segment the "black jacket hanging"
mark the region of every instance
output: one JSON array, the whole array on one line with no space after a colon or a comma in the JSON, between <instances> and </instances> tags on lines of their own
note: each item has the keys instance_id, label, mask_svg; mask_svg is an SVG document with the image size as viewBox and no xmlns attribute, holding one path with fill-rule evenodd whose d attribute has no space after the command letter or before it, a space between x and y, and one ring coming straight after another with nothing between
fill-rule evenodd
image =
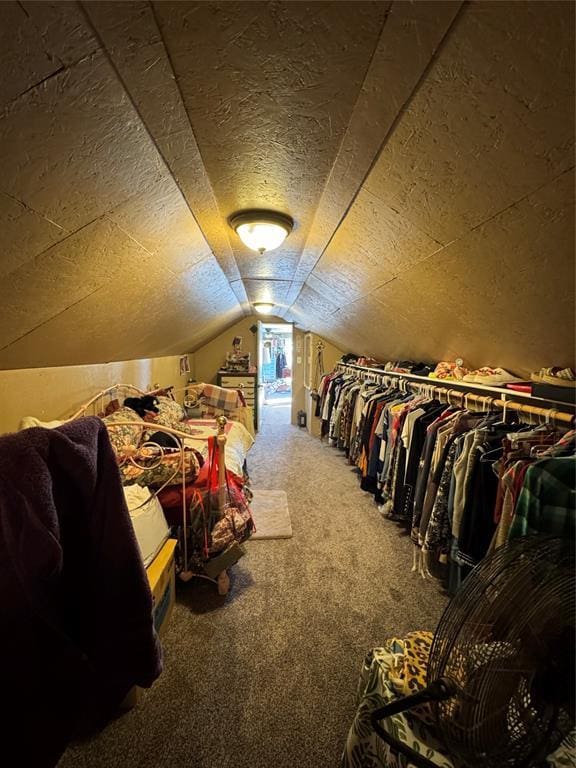
<instances>
[{"instance_id":1,"label":"black jacket hanging","mask_svg":"<svg viewBox=\"0 0 576 768\"><path fill-rule=\"evenodd\" d=\"M286 357L283 351L279 351L276 357L276 378L278 379L283 378L283 372L286 367Z\"/></svg>"}]
</instances>

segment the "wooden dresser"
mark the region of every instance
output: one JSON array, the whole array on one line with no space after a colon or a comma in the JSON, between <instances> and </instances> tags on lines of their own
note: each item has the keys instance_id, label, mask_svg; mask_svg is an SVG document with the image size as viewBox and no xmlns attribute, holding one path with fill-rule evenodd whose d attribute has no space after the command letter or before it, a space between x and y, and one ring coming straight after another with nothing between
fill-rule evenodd
<instances>
[{"instance_id":1,"label":"wooden dresser","mask_svg":"<svg viewBox=\"0 0 576 768\"><path fill-rule=\"evenodd\" d=\"M223 388L240 390L246 400L246 404L253 409L255 429L257 428L258 420L258 416L257 411L258 407L257 388L257 373L231 372L223 370L219 370L217 374L217 384Z\"/></svg>"}]
</instances>

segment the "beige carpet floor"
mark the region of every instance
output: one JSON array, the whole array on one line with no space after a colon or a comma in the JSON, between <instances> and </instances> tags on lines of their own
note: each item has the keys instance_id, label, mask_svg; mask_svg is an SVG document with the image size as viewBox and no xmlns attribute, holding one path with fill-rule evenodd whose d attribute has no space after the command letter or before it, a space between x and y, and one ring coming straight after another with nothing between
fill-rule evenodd
<instances>
[{"instance_id":1,"label":"beige carpet floor","mask_svg":"<svg viewBox=\"0 0 576 768\"><path fill-rule=\"evenodd\" d=\"M436 586L411 573L411 546L408 538L392 523L382 520L371 498L360 491L357 477L340 453L288 423L289 408L276 406L264 409L264 425L248 458L254 487L287 491L294 535L291 539L249 542L247 555L233 568L231 594L221 599L210 584L196 581L180 586L175 611L165 639L165 670L140 707L112 723L95 739L69 748L58 768L335 768L355 709L355 693L360 665L366 652L389 636L419 628L434 628L446 601Z\"/></svg>"}]
</instances>

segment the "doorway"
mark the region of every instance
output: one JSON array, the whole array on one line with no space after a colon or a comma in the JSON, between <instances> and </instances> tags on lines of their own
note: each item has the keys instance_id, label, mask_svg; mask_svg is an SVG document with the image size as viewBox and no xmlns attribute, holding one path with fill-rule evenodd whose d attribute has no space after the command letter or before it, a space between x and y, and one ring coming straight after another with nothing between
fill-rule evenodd
<instances>
[{"instance_id":1,"label":"doorway","mask_svg":"<svg viewBox=\"0 0 576 768\"><path fill-rule=\"evenodd\" d=\"M278 324L261 322L259 330L258 369L260 409L260 415L264 425L272 416L275 423L290 423L291 417L292 390L293 354L293 329L291 324Z\"/></svg>"}]
</instances>

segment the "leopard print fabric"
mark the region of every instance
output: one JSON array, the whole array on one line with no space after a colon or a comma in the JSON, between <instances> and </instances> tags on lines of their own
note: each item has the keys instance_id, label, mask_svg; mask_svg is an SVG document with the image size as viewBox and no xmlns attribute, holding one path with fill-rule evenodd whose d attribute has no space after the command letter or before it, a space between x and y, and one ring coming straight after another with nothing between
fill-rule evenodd
<instances>
[{"instance_id":1,"label":"leopard print fabric","mask_svg":"<svg viewBox=\"0 0 576 768\"><path fill-rule=\"evenodd\" d=\"M428 661L433 638L433 633L426 631L417 631L409 633L404 639L393 639L404 651L395 655L395 663L390 675L390 680L398 696L407 696L418 692L426 687ZM431 706L426 703L411 710L412 716L420 718L426 725L434 725L435 721Z\"/></svg>"}]
</instances>

